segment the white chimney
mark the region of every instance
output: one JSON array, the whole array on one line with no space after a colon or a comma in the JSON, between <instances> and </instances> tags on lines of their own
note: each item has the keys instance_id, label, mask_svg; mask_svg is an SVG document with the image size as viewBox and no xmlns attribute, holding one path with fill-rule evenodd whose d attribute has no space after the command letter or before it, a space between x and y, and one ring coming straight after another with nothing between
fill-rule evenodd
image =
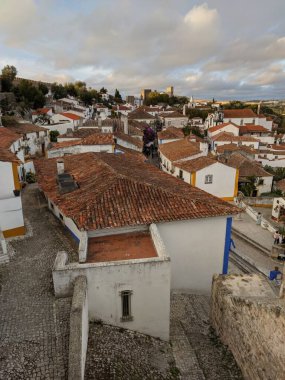
<instances>
[{"instance_id":1,"label":"white chimney","mask_svg":"<svg viewBox=\"0 0 285 380\"><path fill-rule=\"evenodd\" d=\"M184 104L183 109L183 115L186 116L186 104Z\"/></svg>"},{"instance_id":2,"label":"white chimney","mask_svg":"<svg viewBox=\"0 0 285 380\"><path fill-rule=\"evenodd\" d=\"M100 116L98 118L98 127L102 127L102 120Z\"/></svg>"},{"instance_id":3,"label":"white chimney","mask_svg":"<svg viewBox=\"0 0 285 380\"><path fill-rule=\"evenodd\" d=\"M258 105L257 111L257 115L260 115L261 101Z\"/></svg>"},{"instance_id":4,"label":"white chimney","mask_svg":"<svg viewBox=\"0 0 285 380\"><path fill-rule=\"evenodd\" d=\"M59 174L63 174L64 172L64 160L62 159L58 159L57 162L57 172L58 176Z\"/></svg>"},{"instance_id":5,"label":"white chimney","mask_svg":"<svg viewBox=\"0 0 285 380\"><path fill-rule=\"evenodd\" d=\"M128 134L128 117L126 117L123 119L124 127L124 133L127 134Z\"/></svg>"}]
</instances>

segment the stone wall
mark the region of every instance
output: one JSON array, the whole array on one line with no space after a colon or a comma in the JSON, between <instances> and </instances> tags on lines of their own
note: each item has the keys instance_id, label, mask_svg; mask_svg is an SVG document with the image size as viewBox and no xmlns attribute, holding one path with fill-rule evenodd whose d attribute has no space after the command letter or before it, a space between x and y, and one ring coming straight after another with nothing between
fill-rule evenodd
<instances>
[{"instance_id":1,"label":"stone wall","mask_svg":"<svg viewBox=\"0 0 285 380\"><path fill-rule=\"evenodd\" d=\"M87 287L87 281L85 276L80 276L75 279L74 288L70 318L70 326L69 349L68 380L83 380L84 378L86 356L87 350L89 321L88 318L88 310Z\"/></svg>"},{"instance_id":2,"label":"stone wall","mask_svg":"<svg viewBox=\"0 0 285 380\"><path fill-rule=\"evenodd\" d=\"M211 323L224 344L228 345L243 373L245 379L261 380L280 380L284 379L285 367L285 348L284 344L285 338L285 302L277 297L266 279L258 275L231 275L227 276L214 276L212 291L211 314Z\"/></svg>"},{"instance_id":3,"label":"stone wall","mask_svg":"<svg viewBox=\"0 0 285 380\"><path fill-rule=\"evenodd\" d=\"M245 197L244 200L245 203L250 206L257 207L265 207L272 208L273 204L273 197Z\"/></svg>"}]
</instances>

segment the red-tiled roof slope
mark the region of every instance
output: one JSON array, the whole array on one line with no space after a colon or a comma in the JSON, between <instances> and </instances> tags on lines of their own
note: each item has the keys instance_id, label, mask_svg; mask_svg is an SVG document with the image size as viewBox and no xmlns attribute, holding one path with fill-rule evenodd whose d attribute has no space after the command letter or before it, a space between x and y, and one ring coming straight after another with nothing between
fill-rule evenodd
<instances>
[{"instance_id":1,"label":"red-tiled roof slope","mask_svg":"<svg viewBox=\"0 0 285 380\"><path fill-rule=\"evenodd\" d=\"M63 112L65 113L59 113L62 115L70 119L75 120L80 120L81 118L81 117L73 113L67 112Z\"/></svg>"},{"instance_id":2,"label":"red-tiled roof slope","mask_svg":"<svg viewBox=\"0 0 285 380\"><path fill-rule=\"evenodd\" d=\"M160 132L158 132L158 139L164 140L173 139L179 139L184 138L184 134L181 128L172 127L168 127L168 128Z\"/></svg>"},{"instance_id":3,"label":"red-tiled roof slope","mask_svg":"<svg viewBox=\"0 0 285 380\"><path fill-rule=\"evenodd\" d=\"M222 123L212 127L207 130L210 132L214 132L219 130L223 128L224 127L231 125L232 125L237 128L238 128L240 127L235 124L231 122L226 122L228 123Z\"/></svg>"},{"instance_id":4,"label":"red-tiled roof slope","mask_svg":"<svg viewBox=\"0 0 285 380\"><path fill-rule=\"evenodd\" d=\"M78 227L88 230L140 225L161 222L230 215L237 213L237 208L197 188L191 186L161 171L152 165L144 163L139 159L127 154L116 155L112 154L84 153L85 154L67 156L63 158L66 172L70 173L78 183L79 188L70 193L60 194L56 179L56 159L37 160L36 165L39 185L46 194L62 211L65 215L72 218Z\"/></svg>"},{"instance_id":5,"label":"red-tiled roof slope","mask_svg":"<svg viewBox=\"0 0 285 380\"><path fill-rule=\"evenodd\" d=\"M15 162L20 163L20 161L16 156L16 155L7 149L1 148L0 149L0 161L5 162Z\"/></svg>"},{"instance_id":6,"label":"red-tiled roof slope","mask_svg":"<svg viewBox=\"0 0 285 380\"><path fill-rule=\"evenodd\" d=\"M6 128L8 128L12 131L19 134L24 134L36 132L48 131L48 129L34 124L28 123L19 123L11 125L10 125Z\"/></svg>"},{"instance_id":7,"label":"red-tiled roof slope","mask_svg":"<svg viewBox=\"0 0 285 380\"><path fill-rule=\"evenodd\" d=\"M259 142L259 140L253 137L249 136L235 136L231 133L225 132L221 132L211 138L212 141L227 141L231 142L233 141L237 142L241 141L254 142Z\"/></svg>"},{"instance_id":8,"label":"red-tiled roof slope","mask_svg":"<svg viewBox=\"0 0 285 380\"><path fill-rule=\"evenodd\" d=\"M201 156L203 157L198 157L198 158L186 161L183 161L175 163L175 167L176 166L186 171L191 172L189 173L195 172L210 166L217 163L217 161L216 160L206 156Z\"/></svg>"},{"instance_id":9,"label":"red-tiled roof slope","mask_svg":"<svg viewBox=\"0 0 285 380\"><path fill-rule=\"evenodd\" d=\"M139 109L136 109L128 114L128 118L131 119L139 120L150 119L155 119L155 116L152 115L147 112L144 111Z\"/></svg>"},{"instance_id":10,"label":"red-tiled roof slope","mask_svg":"<svg viewBox=\"0 0 285 380\"><path fill-rule=\"evenodd\" d=\"M249 176L266 177L273 176L273 175L265 171L260 164L252 160L251 160L237 152L235 152L229 157L227 161L227 165L234 167L238 169L239 169L239 176L242 177L251 177Z\"/></svg>"},{"instance_id":11,"label":"red-tiled roof slope","mask_svg":"<svg viewBox=\"0 0 285 380\"><path fill-rule=\"evenodd\" d=\"M117 138L127 142L141 149L143 148L143 142L137 138L133 137L129 135L127 135L123 133L117 132L116 134L115 132L115 137L117 137ZM120 145L118 141L117 143L119 145Z\"/></svg>"},{"instance_id":12,"label":"red-tiled roof slope","mask_svg":"<svg viewBox=\"0 0 285 380\"><path fill-rule=\"evenodd\" d=\"M59 142L53 145L52 149L51 150L80 145L110 145L114 144L114 139L113 134L107 133L94 133L82 139L77 139Z\"/></svg>"},{"instance_id":13,"label":"red-tiled roof slope","mask_svg":"<svg viewBox=\"0 0 285 380\"><path fill-rule=\"evenodd\" d=\"M246 133L255 132L262 133L267 132L265 133L270 133L270 131L264 127L260 125L248 124L244 125L239 127L240 131L240 133Z\"/></svg>"},{"instance_id":14,"label":"red-tiled roof slope","mask_svg":"<svg viewBox=\"0 0 285 380\"><path fill-rule=\"evenodd\" d=\"M46 114L52 109L50 108L42 108L38 109L32 112L32 115L37 115Z\"/></svg>"},{"instance_id":15,"label":"red-tiled roof slope","mask_svg":"<svg viewBox=\"0 0 285 380\"><path fill-rule=\"evenodd\" d=\"M180 160L197 154L200 153L200 144L195 142L190 142L186 137L185 139L167 143L168 144L161 144L159 147L159 151L167 158L172 162Z\"/></svg>"},{"instance_id":16,"label":"red-tiled roof slope","mask_svg":"<svg viewBox=\"0 0 285 380\"><path fill-rule=\"evenodd\" d=\"M0 148L10 148L13 143L19 139L20 139L20 136L16 133L8 128L4 127L0 127Z\"/></svg>"},{"instance_id":17,"label":"red-tiled roof slope","mask_svg":"<svg viewBox=\"0 0 285 380\"><path fill-rule=\"evenodd\" d=\"M225 109L224 111L223 109L224 117L225 118L256 118L259 116L257 115L256 115L252 109Z\"/></svg>"}]
</instances>

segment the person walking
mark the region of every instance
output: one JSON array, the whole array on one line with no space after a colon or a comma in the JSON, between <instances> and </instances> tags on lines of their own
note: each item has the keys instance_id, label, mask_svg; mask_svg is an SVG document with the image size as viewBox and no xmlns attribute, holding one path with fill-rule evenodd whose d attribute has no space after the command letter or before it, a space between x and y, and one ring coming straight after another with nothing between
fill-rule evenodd
<instances>
[{"instance_id":1,"label":"person walking","mask_svg":"<svg viewBox=\"0 0 285 380\"><path fill-rule=\"evenodd\" d=\"M274 244L279 244L280 235L278 231L279 230L276 230L273 237L274 239Z\"/></svg>"}]
</instances>

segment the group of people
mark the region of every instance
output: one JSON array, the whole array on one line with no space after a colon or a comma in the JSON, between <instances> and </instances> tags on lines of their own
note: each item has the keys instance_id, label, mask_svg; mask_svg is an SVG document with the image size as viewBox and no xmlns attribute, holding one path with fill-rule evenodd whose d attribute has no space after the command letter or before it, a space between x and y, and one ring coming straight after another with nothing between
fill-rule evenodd
<instances>
[{"instance_id":1,"label":"group of people","mask_svg":"<svg viewBox=\"0 0 285 380\"><path fill-rule=\"evenodd\" d=\"M279 231L275 231L273 238L274 236L274 244L285 244L285 235L279 233Z\"/></svg>"}]
</instances>

